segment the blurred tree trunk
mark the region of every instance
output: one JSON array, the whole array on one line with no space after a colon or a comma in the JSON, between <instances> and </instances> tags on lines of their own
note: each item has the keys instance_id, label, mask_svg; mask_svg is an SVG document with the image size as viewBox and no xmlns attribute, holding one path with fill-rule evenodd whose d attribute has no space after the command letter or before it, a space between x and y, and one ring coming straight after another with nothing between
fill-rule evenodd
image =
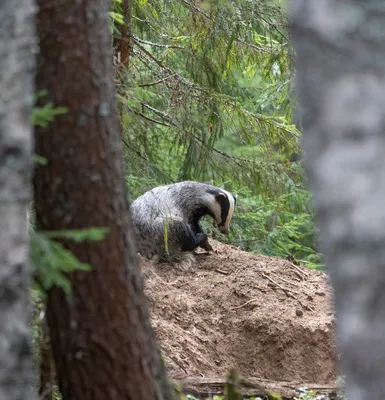
<instances>
[{"instance_id":1,"label":"blurred tree trunk","mask_svg":"<svg viewBox=\"0 0 385 400\"><path fill-rule=\"evenodd\" d=\"M33 77L35 69L35 57L33 53L34 23L35 9L33 0L5 0L0 3L0 152L0 256L0 399L9 400L28 400L33 398L33 378L31 340L29 324L32 316L29 298L29 287L31 276L31 269L28 259L29 255L28 232L26 228L27 220L27 209L30 198L29 187L32 168L32 131L30 120L33 92Z\"/></svg>"},{"instance_id":2,"label":"blurred tree trunk","mask_svg":"<svg viewBox=\"0 0 385 400\"><path fill-rule=\"evenodd\" d=\"M124 23L125 24L120 26L120 36L118 37L115 36L113 41L118 61L117 66L117 72L119 76L124 69L128 67L129 59L131 54L132 48L132 39L131 18L132 14L131 10L132 4L131 0L122 0L121 6Z\"/></svg>"},{"instance_id":3,"label":"blurred tree trunk","mask_svg":"<svg viewBox=\"0 0 385 400\"><path fill-rule=\"evenodd\" d=\"M131 22L132 14L132 0L122 0L121 6L121 10L124 22L124 25L119 25L120 31L120 36L114 36L113 42L113 46L115 50L116 57L115 58L115 76L119 93L124 96L125 90L124 86L125 78L125 73L127 73L133 43L132 38L132 20ZM119 118L121 133L122 140L124 136L123 115L125 110L123 102L121 100L118 104L120 118Z\"/></svg>"},{"instance_id":4,"label":"blurred tree trunk","mask_svg":"<svg viewBox=\"0 0 385 400\"><path fill-rule=\"evenodd\" d=\"M69 108L67 114L56 117L49 127L36 129L36 152L48 160L47 166L39 166L34 179L37 230L54 230L105 227L110 230L102 242L63 242L80 260L93 266L91 272L78 272L71 274L72 294L68 297L57 287L48 293L47 315L59 386L64 400L129 400L173 399L149 320L149 315L133 244L131 224L123 170L122 153L116 103L108 25L108 2L101 0L69 0L64 3L58 0L39 0L38 31L40 42L39 66L36 82L38 90L45 89L50 93L43 101L50 100L56 105Z\"/></svg>"},{"instance_id":5,"label":"blurred tree trunk","mask_svg":"<svg viewBox=\"0 0 385 400\"><path fill-rule=\"evenodd\" d=\"M53 398L53 392L54 388L57 384L55 362L54 364L54 359L50 337L48 330L47 321L44 315L44 319L41 321L42 329L40 340L40 361L39 394L40 400L48 400Z\"/></svg>"},{"instance_id":6,"label":"blurred tree trunk","mask_svg":"<svg viewBox=\"0 0 385 400\"><path fill-rule=\"evenodd\" d=\"M347 382L349 400L378 399L385 398L385 166L385 2L381 0L356 1L320 0L293 0L291 26L297 57L297 85L300 115L303 124L306 165L313 188L322 244L334 288L339 343L342 354L342 365Z\"/></svg>"}]
</instances>

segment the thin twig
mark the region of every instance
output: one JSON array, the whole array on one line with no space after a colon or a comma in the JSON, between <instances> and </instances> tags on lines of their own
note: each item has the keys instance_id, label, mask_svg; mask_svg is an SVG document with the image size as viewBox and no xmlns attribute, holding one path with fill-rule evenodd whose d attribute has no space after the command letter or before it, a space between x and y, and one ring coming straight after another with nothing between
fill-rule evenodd
<instances>
[{"instance_id":1,"label":"thin twig","mask_svg":"<svg viewBox=\"0 0 385 400\"><path fill-rule=\"evenodd\" d=\"M183 4L184 3L190 8L198 12L206 18L212 21L214 20L205 12L205 11L198 7L196 5L189 2L185 0L182 0Z\"/></svg>"},{"instance_id":2,"label":"thin twig","mask_svg":"<svg viewBox=\"0 0 385 400\"><path fill-rule=\"evenodd\" d=\"M241 308L251 303L260 299L260 297L256 298L251 299L244 303L238 306L231 308L231 310L233 310Z\"/></svg>"},{"instance_id":3,"label":"thin twig","mask_svg":"<svg viewBox=\"0 0 385 400\"><path fill-rule=\"evenodd\" d=\"M282 290L286 292L290 292L295 294L299 294L299 293L290 289L285 288L281 285L273 280L272 278L267 275L263 273L260 274L267 279L272 283Z\"/></svg>"},{"instance_id":4,"label":"thin twig","mask_svg":"<svg viewBox=\"0 0 385 400\"><path fill-rule=\"evenodd\" d=\"M174 74L172 74L165 77L156 81L148 83L138 84L137 86L141 87L145 87L154 86L158 84L162 83L171 78L177 75L176 73Z\"/></svg>"},{"instance_id":5,"label":"thin twig","mask_svg":"<svg viewBox=\"0 0 385 400\"><path fill-rule=\"evenodd\" d=\"M229 275L229 272L227 271L222 270L218 269L215 269L215 271L221 274L225 275Z\"/></svg>"},{"instance_id":6,"label":"thin twig","mask_svg":"<svg viewBox=\"0 0 385 400\"><path fill-rule=\"evenodd\" d=\"M287 260L287 263L294 268L307 277L308 277L308 273L304 271L299 267L293 263Z\"/></svg>"},{"instance_id":7,"label":"thin twig","mask_svg":"<svg viewBox=\"0 0 385 400\"><path fill-rule=\"evenodd\" d=\"M170 127L170 125L158 120L156 120L143 114L144 113L136 112L135 110L131 109L131 110L135 115L139 116L148 121L160 125L167 127Z\"/></svg>"},{"instance_id":8,"label":"thin twig","mask_svg":"<svg viewBox=\"0 0 385 400\"><path fill-rule=\"evenodd\" d=\"M154 118L149 117L144 114L140 112L137 112L136 110L129 106L125 103L125 106L132 112L136 115L150 122L167 127L171 128L171 125L168 123L163 122L158 120L152 119ZM120 97L124 100L125 100L124 96L123 95Z\"/></svg>"},{"instance_id":9,"label":"thin twig","mask_svg":"<svg viewBox=\"0 0 385 400\"><path fill-rule=\"evenodd\" d=\"M164 66L162 62L155 57L145 48L136 40L135 39L133 40L136 46L152 60L160 67L166 70L171 73L173 72L168 68L169 67Z\"/></svg>"},{"instance_id":10,"label":"thin twig","mask_svg":"<svg viewBox=\"0 0 385 400\"><path fill-rule=\"evenodd\" d=\"M156 43L141 39L137 37L132 36L133 39L137 42L138 42L155 47L165 48L170 49L168 48L175 49L184 49L184 47L183 46L173 45L164 44Z\"/></svg>"},{"instance_id":11,"label":"thin twig","mask_svg":"<svg viewBox=\"0 0 385 400\"><path fill-rule=\"evenodd\" d=\"M315 311L314 308L311 307L304 304L297 298L296 300L298 301L302 308L304 308L306 310L313 312Z\"/></svg>"},{"instance_id":12,"label":"thin twig","mask_svg":"<svg viewBox=\"0 0 385 400\"><path fill-rule=\"evenodd\" d=\"M283 281L296 287L298 287L298 285L285 279L278 275L273 272L269 272L274 275L275 275L275 276Z\"/></svg>"}]
</instances>

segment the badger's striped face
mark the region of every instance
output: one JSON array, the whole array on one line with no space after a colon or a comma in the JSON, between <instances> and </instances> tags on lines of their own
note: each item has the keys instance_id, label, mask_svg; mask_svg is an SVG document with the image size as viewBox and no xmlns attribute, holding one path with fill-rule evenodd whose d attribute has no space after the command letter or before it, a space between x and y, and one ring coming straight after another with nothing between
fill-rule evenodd
<instances>
[{"instance_id":1,"label":"badger's striped face","mask_svg":"<svg viewBox=\"0 0 385 400\"><path fill-rule=\"evenodd\" d=\"M215 195L216 203L212 211L214 215L214 225L219 229L221 233L228 234L229 232L229 228L232 217L233 217L236 200L234 196L230 193L222 189L221 189L219 193Z\"/></svg>"}]
</instances>

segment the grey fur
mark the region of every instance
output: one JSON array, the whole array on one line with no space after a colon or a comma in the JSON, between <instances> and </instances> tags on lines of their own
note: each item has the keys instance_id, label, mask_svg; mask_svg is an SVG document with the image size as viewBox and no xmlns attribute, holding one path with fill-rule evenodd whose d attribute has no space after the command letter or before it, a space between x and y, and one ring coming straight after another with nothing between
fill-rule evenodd
<instances>
[{"instance_id":1,"label":"grey fur","mask_svg":"<svg viewBox=\"0 0 385 400\"><path fill-rule=\"evenodd\" d=\"M157 187L145 193L134 201L131 206L131 212L138 250L141 255L147 258L166 262L183 260L191 251L200 246L207 250L212 249L207 241L207 237L199 224L199 220L205 215L212 215L215 224L222 232L227 233L229 224L233 214L235 202L235 197L228 192L212 185L193 181L185 181L178 183ZM230 205L230 212L225 215L225 222L221 216L221 204L225 204ZM188 250L183 249L188 242ZM192 256L188 256L189 264Z\"/></svg>"}]
</instances>

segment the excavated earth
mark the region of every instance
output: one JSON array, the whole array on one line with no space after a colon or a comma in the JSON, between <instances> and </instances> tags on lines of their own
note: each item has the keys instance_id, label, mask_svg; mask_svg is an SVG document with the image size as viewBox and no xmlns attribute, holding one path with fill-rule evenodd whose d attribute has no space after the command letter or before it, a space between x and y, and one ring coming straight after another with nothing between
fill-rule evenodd
<instances>
[{"instance_id":1,"label":"excavated earth","mask_svg":"<svg viewBox=\"0 0 385 400\"><path fill-rule=\"evenodd\" d=\"M335 384L337 373L331 287L325 274L298 266L286 260L252 254L231 246L210 240L215 252L210 254L203 252L197 254L195 268L185 273L166 264L154 265L141 258L141 267L150 307L151 319L170 375L178 379L191 376L210 377L225 376L232 367L245 377L281 382L316 382L320 384Z\"/></svg>"}]
</instances>

